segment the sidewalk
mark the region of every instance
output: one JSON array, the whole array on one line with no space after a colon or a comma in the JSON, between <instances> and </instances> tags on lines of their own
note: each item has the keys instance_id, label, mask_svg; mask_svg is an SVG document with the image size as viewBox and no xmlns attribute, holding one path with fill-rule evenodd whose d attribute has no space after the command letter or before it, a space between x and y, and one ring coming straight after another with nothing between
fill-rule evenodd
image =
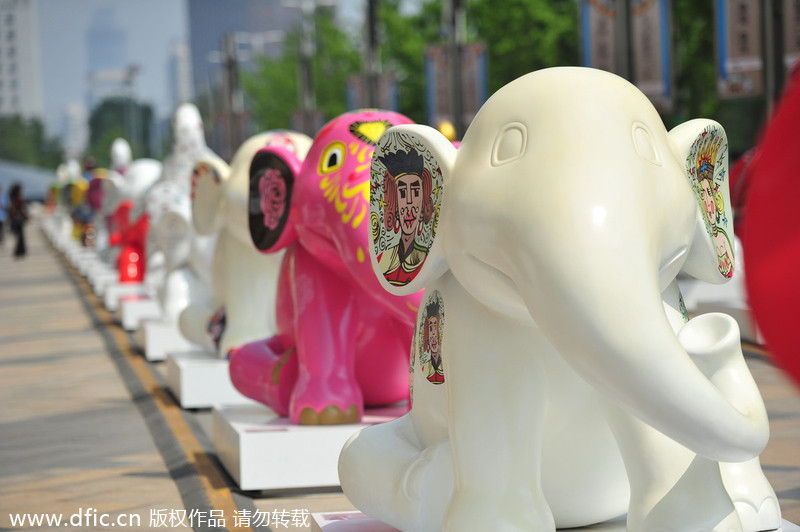
<instances>
[{"instance_id":1,"label":"sidewalk","mask_svg":"<svg viewBox=\"0 0 800 532\"><path fill-rule=\"evenodd\" d=\"M73 514L92 508L115 517L121 513L139 517L143 529L148 527L151 509L178 509L184 507L180 494L139 411L133 402L108 354L101 334L82 306L76 287L55 251L50 248L35 221L26 227L29 254L24 260L12 260L12 241L7 240L0 256L0 430L0 527L10 527L9 512L63 514L66 523ZM91 516L76 529L91 529L94 525Z\"/></svg>"},{"instance_id":2,"label":"sidewalk","mask_svg":"<svg viewBox=\"0 0 800 532\"><path fill-rule=\"evenodd\" d=\"M181 411L163 387L163 368L132 352L128 336L112 323L84 284L49 245L34 220L27 228L29 256L21 261L11 260L12 239L7 239L0 251L0 468L0 529L32 528L11 526L9 514L63 514L63 523L75 530L109 529L100 525L101 514L129 529L188 529L191 510L207 512L198 530L217 529L209 519L211 510L223 513L228 529L233 529L234 513L306 510L310 513L353 510L341 492L308 492L271 496L238 490L213 456L210 442L208 412ZM748 348L748 361L770 412L772 433L770 443L761 458L764 470L779 497L785 520L800 524L800 392L770 364L768 355L757 348ZM307 530L311 528L272 526L271 530ZM37 530L64 530L63 526L40 526ZM180 511L186 511L184 523L178 519ZM70 518L81 519L81 523L68 523ZM141 526L133 525L137 515Z\"/></svg>"}]
</instances>

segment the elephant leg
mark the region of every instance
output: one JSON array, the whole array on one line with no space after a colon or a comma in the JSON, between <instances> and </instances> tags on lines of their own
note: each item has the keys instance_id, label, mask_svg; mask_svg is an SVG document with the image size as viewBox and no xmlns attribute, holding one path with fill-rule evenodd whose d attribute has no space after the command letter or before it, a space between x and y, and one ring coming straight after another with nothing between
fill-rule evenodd
<instances>
[{"instance_id":1,"label":"elephant leg","mask_svg":"<svg viewBox=\"0 0 800 532\"><path fill-rule=\"evenodd\" d=\"M535 355L537 346L530 329L503 318L479 304L463 291L450 291L445 298L446 313L443 346L444 373L448 389L451 427L449 431L455 471L455 493L446 514L443 530L448 532L519 531L555 531L554 520L541 486L542 437L548 384L541 363Z\"/></svg>"},{"instance_id":2,"label":"elephant leg","mask_svg":"<svg viewBox=\"0 0 800 532\"><path fill-rule=\"evenodd\" d=\"M293 423L307 425L353 423L358 422L363 414L363 396L355 378L355 351L359 319L353 288L349 283L328 269L304 249L298 246L291 265L291 288L295 302L294 317L294 336L296 340L299 369L299 376L291 397L290 418Z\"/></svg>"},{"instance_id":3,"label":"elephant leg","mask_svg":"<svg viewBox=\"0 0 800 532\"><path fill-rule=\"evenodd\" d=\"M679 339L698 366L740 411L753 413L766 419L766 410L760 394L742 354L738 326L733 318L724 314L710 313L693 318L679 333ZM741 463L719 463L724 484L734 503L746 531L772 530L780 527L781 519L777 497L762 471L758 457Z\"/></svg>"},{"instance_id":4,"label":"elephant leg","mask_svg":"<svg viewBox=\"0 0 800 532\"><path fill-rule=\"evenodd\" d=\"M298 378L298 367L295 347L287 336L283 335L256 342L245 344L231 351L229 362L229 374L234 387L245 396L268 406L281 416L287 416L289 412L290 397Z\"/></svg>"},{"instance_id":5,"label":"elephant leg","mask_svg":"<svg viewBox=\"0 0 800 532\"><path fill-rule=\"evenodd\" d=\"M733 502L742 524L745 532L757 532L777 529L781 527L781 512L776 494L763 473L758 457L741 463L719 463L724 484Z\"/></svg>"},{"instance_id":6,"label":"elephant leg","mask_svg":"<svg viewBox=\"0 0 800 532\"><path fill-rule=\"evenodd\" d=\"M739 347L738 332L728 316L712 315L699 316L690 322L690 327L680 335L688 345L687 349L695 361L710 378L724 379L726 374L734 377L731 392L744 399L739 407L763 412L764 406L759 393L746 365ZM755 532L778 529L781 524L781 511L774 491L762 471L758 457L739 463L719 463L723 483L734 505L745 532ZM700 345L710 343L700 328L705 321L707 330L719 329L715 336L721 339L713 349ZM734 335L726 344L722 338L725 334Z\"/></svg>"},{"instance_id":7,"label":"elephant leg","mask_svg":"<svg viewBox=\"0 0 800 532\"><path fill-rule=\"evenodd\" d=\"M453 492L452 458L448 439L444 439L426 448L417 440L410 414L389 422L368 427L352 437L345 445L339 458L339 475L343 490L352 504L363 512L404 532L438 532L441 528L444 514Z\"/></svg>"},{"instance_id":8,"label":"elephant leg","mask_svg":"<svg viewBox=\"0 0 800 532\"><path fill-rule=\"evenodd\" d=\"M697 455L607 400L601 399L609 424L616 439L628 473L631 495L628 511L627 528L629 532L641 532L655 530L668 530L672 532L691 532L699 530L721 532L742 531L741 524L723 484L717 463Z\"/></svg>"},{"instance_id":9,"label":"elephant leg","mask_svg":"<svg viewBox=\"0 0 800 532\"><path fill-rule=\"evenodd\" d=\"M409 362L409 345L413 335L413 328L400 322L381 310L363 318L362 324L359 328L356 351L355 376L363 394L365 406L381 406L408 400L409 392L408 366Z\"/></svg>"}]
</instances>

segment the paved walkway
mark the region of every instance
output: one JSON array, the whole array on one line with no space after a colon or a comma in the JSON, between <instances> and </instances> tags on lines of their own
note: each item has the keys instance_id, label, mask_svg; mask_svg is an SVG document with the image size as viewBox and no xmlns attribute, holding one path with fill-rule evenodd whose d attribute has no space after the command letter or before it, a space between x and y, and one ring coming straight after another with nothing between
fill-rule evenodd
<instances>
[{"instance_id":1,"label":"paved walkway","mask_svg":"<svg viewBox=\"0 0 800 532\"><path fill-rule=\"evenodd\" d=\"M49 246L35 221L27 229L30 255L22 261L12 261L10 239L0 250L0 529L63 530L66 523L76 530L100 530L104 522L131 529L219 529L213 519L222 515L227 529L234 529L234 517L278 510L320 512L352 510L342 493L295 493L269 497L238 490L213 456L208 430L208 412L183 412L164 389L163 365L148 363L133 350L130 336L112 321L79 275ZM761 458L764 469L780 499L785 520L800 524L800 394L770 363L767 353L750 347L748 360L767 404L772 426L771 442ZM11 515L62 515L62 526L12 526ZM271 530L310 529L302 526L275 527Z\"/></svg>"}]
</instances>

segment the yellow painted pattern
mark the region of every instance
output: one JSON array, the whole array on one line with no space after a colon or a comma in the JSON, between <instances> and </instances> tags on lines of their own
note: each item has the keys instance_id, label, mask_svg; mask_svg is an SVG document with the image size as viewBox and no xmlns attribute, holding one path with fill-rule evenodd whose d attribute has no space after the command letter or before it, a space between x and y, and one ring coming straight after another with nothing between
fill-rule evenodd
<instances>
[{"instance_id":1,"label":"yellow painted pattern","mask_svg":"<svg viewBox=\"0 0 800 532\"><path fill-rule=\"evenodd\" d=\"M319 185L325 198L331 203L340 215L343 223L351 225L354 229L359 227L368 212L369 206L369 179L355 185L345 182L341 172L328 175L323 175ZM349 155L356 157L359 164L355 169L355 173L362 173L369 167L374 149L372 146L363 146L358 143L352 142L348 148Z\"/></svg>"}]
</instances>

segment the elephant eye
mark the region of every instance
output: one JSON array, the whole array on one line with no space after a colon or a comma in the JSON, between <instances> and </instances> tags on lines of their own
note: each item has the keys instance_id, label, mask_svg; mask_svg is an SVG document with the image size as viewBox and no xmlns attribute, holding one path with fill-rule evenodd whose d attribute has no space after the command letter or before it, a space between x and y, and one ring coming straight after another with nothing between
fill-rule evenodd
<instances>
[{"instance_id":1,"label":"elephant eye","mask_svg":"<svg viewBox=\"0 0 800 532\"><path fill-rule=\"evenodd\" d=\"M526 151L527 143L527 129L524 124L517 122L513 122L506 125L497 136L495 140L491 156L491 164L496 167L510 163L522 157Z\"/></svg>"},{"instance_id":2,"label":"elephant eye","mask_svg":"<svg viewBox=\"0 0 800 532\"><path fill-rule=\"evenodd\" d=\"M635 122L632 128L632 138L635 149L638 155L643 159L657 166L662 166L660 154L652 134L647 126L639 122Z\"/></svg>"},{"instance_id":3,"label":"elephant eye","mask_svg":"<svg viewBox=\"0 0 800 532\"><path fill-rule=\"evenodd\" d=\"M345 147L343 143L338 141L335 141L327 146L323 151L319 165L319 174L328 174L341 168L344 162L345 156Z\"/></svg>"}]
</instances>

